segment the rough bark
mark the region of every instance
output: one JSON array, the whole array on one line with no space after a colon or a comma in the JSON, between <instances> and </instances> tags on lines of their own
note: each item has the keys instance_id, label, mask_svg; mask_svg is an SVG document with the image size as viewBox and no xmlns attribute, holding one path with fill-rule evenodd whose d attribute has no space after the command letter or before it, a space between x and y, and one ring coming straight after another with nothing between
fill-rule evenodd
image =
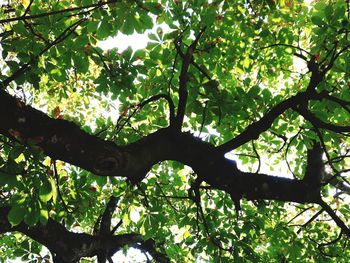
<instances>
[{"instance_id":1,"label":"rough bark","mask_svg":"<svg viewBox=\"0 0 350 263\"><path fill-rule=\"evenodd\" d=\"M132 144L122 147L89 134L80 129L77 125L69 121L51 118L30 106L24 104L19 100L0 90L0 133L10 137L15 137L24 143L35 142L43 151L47 155L55 159L61 160L80 167L100 176L122 176L135 183L141 181L154 164L167 160L175 160L192 167L202 181L206 182L214 188L226 191L237 198L245 197L249 199L267 199L300 202L317 202L320 194L307 191L306 186L301 181L262 174L245 173L239 170L233 162L225 158L223 153L212 145L199 139L188 133L183 133L169 128L161 129Z\"/></svg>"},{"instance_id":2,"label":"rough bark","mask_svg":"<svg viewBox=\"0 0 350 263\"><path fill-rule=\"evenodd\" d=\"M98 235L96 236L84 233L77 233L68 231L64 225L50 218L48 220L46 225L39 224L33 227L29 227L23 222L16 226L12 227L7 220L7 215L10 209L9 207L2 207L0 210L0 233L13 232L20 232L47 247L53 255L54 262L67 263L78 262L81 257L92 257L108 250L110 256L111 256L126 245L144 250L148 252L160 262L169 262L169 260L162 254L156 251L152 240L143 240L141 235L132 233L128 234L112 235Z\"/></svg>"}]
</instances>

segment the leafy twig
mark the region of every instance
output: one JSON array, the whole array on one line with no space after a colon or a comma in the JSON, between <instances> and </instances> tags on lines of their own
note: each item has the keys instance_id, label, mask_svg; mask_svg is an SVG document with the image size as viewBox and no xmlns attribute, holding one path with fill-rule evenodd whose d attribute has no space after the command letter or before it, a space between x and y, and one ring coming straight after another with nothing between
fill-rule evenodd
<instances>
[{"instance_id":1,"label":"leafy twig","mask_svg":"<svg viewBox=\"0 0 350 263\"><path fill-rule=\"evenodd\" d=\"M307 226L317 218L324 210L325 209L321 209L313 215L307 222L303 224L301 228L297 231L298 235L301 231L303 227L304 228Z\"/></svg>"},{"instance_id":2,"label":"leafy twig","mask_svg":"<svg viewBox=\"0 0 350 263\"><path fill-rule=\"evenodd\" d=\"M73 210L70 210L65 202L63 198L63 196L61 192L59 181L59 176L56 165L56 160L52 160L51 162L53 166L54 170L54 175L56 183L57 189L58 194L61 201L64 209L65 209L67 213L73 213Z\"/></svg>"},{"instance_id":3,"label":"leafy twig","mask_svg":"<svg viewBox=\"0 0 350 263\"><path fill-rule=\"evenodd\" d=\"M65 39L71 34L72 34L77 27L87 19L81 19L71 25L62 32L55 40L50 43L41 51L28 62L23 65L16 71L10 76L5 79L0 85L3 88L7 87L11 82L21 76L37 61L39 57L49 50L52 47L63 41Z\"/></svg>"},{"instance_id":4,"label":"leafy twig","mask_svg":"<svg viewBox=\"0 0 350 263\"><path fill-rule=\"evenodd\" d=\"M21 21L26 20L33 19L50 16L60 14L67 13L79 10L97 7L102 7L100 6L112 4L118 2L118 0L111 0L104 2L100 1L97 3L84 6L74 7L61 10L58 10L50 12L33 15L26 15L26 11L23 16L10 18L0 20L0 24L8 23L10 22L17 21Z\"/></svg>"},{"instance_id":5,"label":"leafy twig","mask_svg":"<svg viewBox=\"0 0 350 263\"><path fill-rule=\"evenodd\" d=\"M317 117L310 111L307 109L303 107L294 107L292 108L307 120L314 126L320 128L326 129L334 132L343 134L343 135L347 136L346 132L350 132L350 126L341 126L330 123L327 123L323 121Z\"/></svg>"},{"instance_id":6,"label":"leafy twig","mask_svg":"<svg viewBox=\"0 0 350 263\"><path fill-rule=\"evenodd\" d=\"M345 234L350 238L350 230L345 224L338 216L332 208L326 203L322 200L320 200L319 203L325 212L326 211L329 215Z\"/></svg>"},{"instance_id":7,"label":"leafy twig","mask_svg":"<svg viewBox=\"0 0 350 263\"><path fill-rule=\"evenodd\" d=\"M305 53L311 56L312 56L312 54L306 50L301 48L301 47L296 46L289 44L280 43L276 43L274 44L262 47L261 48L262 50L265 49L278 46L288 47L291 48L296 49ZM299 54L295 54L295 55L301 57L299 56L303 56L302 59L306 59L305 58L303 55Z\"/></svg>"}]
</instances>

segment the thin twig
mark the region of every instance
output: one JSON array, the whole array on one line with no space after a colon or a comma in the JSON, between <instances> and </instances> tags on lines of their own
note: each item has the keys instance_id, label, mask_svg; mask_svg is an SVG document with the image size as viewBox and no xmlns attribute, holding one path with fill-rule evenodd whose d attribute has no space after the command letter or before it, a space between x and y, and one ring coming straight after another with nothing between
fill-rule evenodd
<instances>
[{"instance_id":1,"label":"thin twig","mask_svg":"<svg viewBox=\"0 0 350 263\"><path fill-rule=\"evenodd\" d=\"M179 212L177 208L173 206L173 204L168 199L165 194L163 190L159 184L158 182L155 182L157 186L160 190L162 195L165 200L169 205L175 212Z\"/></svg>"},{"instance_id":2,"label":"thin twig","mask_svg":"<svg viewBox=\"0 0 350 263\"><path fill-rule=\"evenodd\" d=\"M104 2L100 1L97 3L84 6L68 8L66 9L53 11L51 12L44 13L33 15L25 15L18 17L9 18L0 20L0 24L2 24L15 21L21 21L25 20L32 19L40 18L49 16L71 12L84 9L92 8L97 6L100 7L104 5L107 5L112 4L118 2L118 0L112 0Z\"/></svg>"},{"instance_id":3,"label":"thin twig","mask_svg":"<svg viewBox=\"0 0 350 263\"><path fill-rule=\"evenodd\" d=\"M205 101L205 104L203 110L202 120L199 133L198 137L200 137L204 127L206 116L207 109L209 101Z\"/></svg>"},{"instance_id":4,"label":"thin twig","mask_svg":"<svg viewBox=\"0 0 350 263\"><path fill-rule=\"evenodd\" d=\"M298 229L297 233L298 235L301 231L303 227L304 228L307 226L317 218L324 210L323 208L321 209L310 218L307 222L303 224L299 230Z\"/></svg>"},{"instance_id":5,"label":"thin twig","mask_svg":"<svg viewBox=\"0 0 350 263\"><path fill-rule=\"evenodd\" d=\"M178 42L175 43L175 46L183 61L179 78L179 99L175 121L173 127L177 130L181 130L182 125L185 114L187 101L188 91L187 92L188 73L189 67L192 62L193 58L193 54L200 39L204 33L206 26L198 34L195 39L192 43L187 49L186 53L184 55L182 52Z\"/></svg>"},{"instance_id":6,"label":"thin twig","mask_svg":"<svg viewBox=\"0 0 350 263\"><path fill-rule=\"evenodd\" d=\"M300 51L304 52L309 55L312 56L312 54L306 50L301 48L300 47L289 44L280 43L276 43L274 44L262 47L261 48L262 50L265 49L273 47L280 46L287 47L299 50ZM296 56L299 55L299 56L302 54L295 54ZM303 59L305 58L304 56Z\"/></svg>"},{"instance_id":7,"label":"thin twig","mask_svg":"<svg viewBox=\"0 0 350 263\"><path fill-rule=\"evenodd\" d=\"M2 88L6 88L11 82L21 76L37 61L39 57L49 50L52 47L56 45L61 42L74 32L74 31L79 25L85 21L87 20L85 19L80 19L64 30L55 40L50 43L41 51L28 62L23 65L16 71L10 76L5 79L0 85Z\"/></svg>"},{"instance_id":8,"label":"thin twig","mask_svg":"<svg viewBox=\"0 0 350 263\"><path fill-rule=\"evenodd\" d=\"M291 219L286 223L289 224L298 217L313 207L311 206L306 208L305 208L296 215Z\"/></svg>"},{"instance_id":9,"label":"thin twig","mask_svg":"<svg viewBox=\"0 0 350 263\"><path fill-rule=\"evenodd\" d=\"M321 206L323 210L325 210L343 232L350 238L350 230L345 224L338 216L332 208L326 203L322 200L320 200L319 203Z\"/></svg>"},{"instance_id":10,"label":"thin twig","mask_svg":"<svg viewBox=\"0 0 350 263\"><path fill-rule=\"evenodd\" d=\"M73 213L73 210L70 210L68 207L68 206L65 202L63 198L63 196L61 192L59 181L59 176L56 165L56 160L51 159L53 160L51 161L54 169L54 175L56 183L58 194L62 203L64 209L65 209L67 213Z\"/></svg>"}]
</instances>

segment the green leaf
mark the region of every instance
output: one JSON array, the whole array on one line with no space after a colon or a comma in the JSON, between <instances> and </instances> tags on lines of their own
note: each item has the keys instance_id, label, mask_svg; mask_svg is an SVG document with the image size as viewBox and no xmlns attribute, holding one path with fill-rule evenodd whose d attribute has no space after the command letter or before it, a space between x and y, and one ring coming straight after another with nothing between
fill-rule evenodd
<instances>
[{"instance_id":1,"label":"green leaf","mask_svg":"<svg viewBox=\"0 0 350 263\"><path fill-rule=\"evenodd\" d=\"M40 200L44 202L48 202L51 198L53 195L53 191L51 183L49 181L45 180L39 190L39 196Z\"/></svg>"},{"instance_id":2,"label":"green leaf","mask_svg":"<svg viewBox=\"0 0 350 263\"><path fill-rule=\"evenodd\" d=\"M9 223L12 225L10 226L15 226L21 223L24 218L25 214L26 214L26 210L24 207L20 206L12 206L10 210L7 217L8 217Z\"/></svg>"},{"instance_id":3,"label":"green leaf","mask_svg":"<svg viewBox=\"0 0 350 263\"><path fill-rule=\"evenodd\" d=\"M327 5L324 10L326 16L328 20L331 20L333 13L333 6L331 5Z\"/></svg>"},{"instance_id":4,"label":"green leaf","mask_svg":"<svg viewBox=\"0 0 350 263\"><path fill-rule=\"evenodd\" d=\"M93 33L97 32L98 28L98 27L100 23L99 21L89 21L87 24L87 31L91 33Z\"/></svg>"},{"instance_id":5,"label":"green leaf","mask_svg":"<svg viewBox=\"0 0 350 263\"><path fill-rule=\"evenodd\" d=\"M21 34L25 34L27 33L27 29L25 27L24 23L21 21L20 20L17 24L13 25L12 29L17 33Z\"/></svg>"},{"instance_id":6,"label":"green leaf","mask_svg":"<svg viewBox=\"0 0 350 263\"><path fill-rule=\"evenodd\" d=\"M147 2L149 3L145 2L144 4L147 9L150 10L151 13L155 15L159 15L163 10L163 8L161 4L157 3Z\"/></svg>"},{"instance_id":7,"label":"green leaf","mask_svg":"<svg viewBox=\"0 0 350 263\"><path fill-rule=\"evenodd\" d=\"M39 220L40 212L38 208L37 202L33 201L35 202L30 202L27 213L26 214L24 218L24 222L28 225L30 226L34 226Z\"/></svg>"},{"instance_id":8,"label":"green leaf","mask_svg":"<svg viewBox=\"0 0 350 263\"><path fill-rule=\"evenodd\" d=\"M87 57L83 55L81 56L73 56L74 64L78 72L86 73L88 71L89 67L89 61Z\"/></svg>"},{"instance_id":9,"label":"green leaf","mask_svg":"<svg viewBox=\"0 0 350 263\"><path fill-rule=\"evenodd\" d=\"M97 37L100 39L104 39L111 35L112 27L109 21L105 20L102 20L102 22L100 24L96 33L97 33ZM94 25L91 25L90 28L90 30L92 30Z\"/></svg>"},{"instance_id":10,"label":"green leaf","mask_svg":"<svg viewBox=\"0 0 350 263\"><path fill-rule=\"evenodd\" d=\"M23 146L18 145L14 147L13 147L9 154L9 158L14 159L12 160L17 159L18 156L22 153L24 149Z\"/></svg>"},{"instance_id":11,"label":"green leaf","mask_svg":"<svg viewBox=\"0 0 350 263\"><path fill-rule=\"evenodd\" d=\"M41 209L40 211L40 215L39 219L41 224L46 225L48 221L48 213L47 209Z\"/></svg>"},{"instance_id":12,"label":"green leaf","mask_svg":"<svg viewBox=\"0 0 350 263\"><path fill-rule=\"evenodd\" d=\"M140 22L144 29L151 29L153 26L153 22L151 17L147 15L141 15L140 18Z\"/></svg>"},{"instance_id":13,"label":"green leaf","mask_svg":"<svg viewBox=\"0 0 350 263\"><path fill-rule=\"evenodd\" d=\"M121 28L120 29L121 32L127 35L131 35L134 31L135 27L135 25L137 22L133 16L127 16Z\"/></svg>"},{"instance_id":14,"label":"green leaf","mask_svg":"<svg viewBox=\"0 0 350 263\"><path fill-rule=\"evenodd\" d=\"M313 23L314 24L320 26L326 25L325 24L325 23L322 19L322 17L318 16L313 16L312 15L311 20Z\"/></svg>"}]
</instances>

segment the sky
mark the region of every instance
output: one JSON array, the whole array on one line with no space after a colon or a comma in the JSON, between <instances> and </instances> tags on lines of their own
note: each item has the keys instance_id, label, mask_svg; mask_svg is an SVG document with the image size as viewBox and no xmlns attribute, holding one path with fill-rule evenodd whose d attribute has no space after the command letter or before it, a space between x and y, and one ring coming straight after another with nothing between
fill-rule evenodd
<instances>
[{"instance_id":1,"label":"sky","mask_svg":"<svg viewBox=\"0 0 350 263\"><path fill-rule=\"evenodd\" d=\"M98 43L98 46L103 49L106 50L114 48L117 48L120 53L129 47L131 47L134 51L145 48L150 40L147 35L151 33L156 34L157 34L157 30L161 27L162 32L166 33L170 31L172 31L171 30L168 25L167 26L164 22L163 24L157 25L152 28L154 29L146 30L143 34L135 33L131 34L133 35L126 35L120 32L115 36L108 37L107 39Z\"/></svg>"}]
</instances>

